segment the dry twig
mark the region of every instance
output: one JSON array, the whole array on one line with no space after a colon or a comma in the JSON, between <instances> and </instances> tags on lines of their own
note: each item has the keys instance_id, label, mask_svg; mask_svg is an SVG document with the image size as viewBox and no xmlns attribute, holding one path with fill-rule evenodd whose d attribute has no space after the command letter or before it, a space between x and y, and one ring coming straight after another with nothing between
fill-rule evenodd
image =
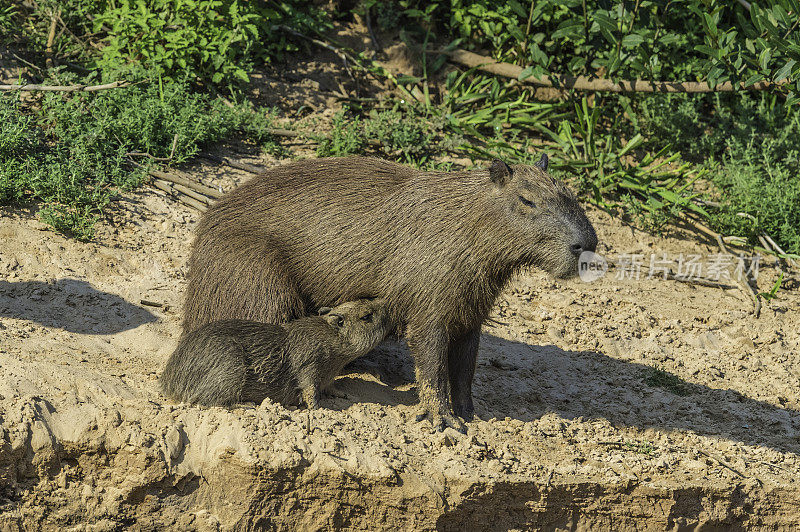
<instances>
[{"instance_id":1,"label":"dry twig","mask_svg":"<svg viewBox=\"0 0 800 532\"><path fill-rule=\"evenodd\" d=\"M178 192L194 199L202 203L209 205L213 203L212 199L208 197L198 193L187 187L182 185L168 182L168 181L156 179L154 182L159 182L167 186L171 186L174 190Z\"/></svg>"},{"instance_id":2,"label":"dry twig","mask_svg":"<svg viewBox=\"0 0 800 532\"><path fill-rule=\"evenodd\" d=\"M602 78L593 79L582 76L555 76L555 83L548 77L528 77L524 79L519 78L525 69L517 65L495 61L491 58L463 50L458 49L451 51L437 51L448 56L450 61L458 64L532 85L544 87L551 87L586 91L681 93L694 93L727 92L738 90L764 90L787 84L789 80L777 82L763 81L747 86L742 83L723 82L712 87L706 82L689 82L630 80L621 80L617 82Z\"/></svg>"},{"instance_id":3,"label":"dry twig","mask_svg":"<svg viewBox=\"0 0 800 532\"><path fill-rule=\"evenodd\" d=\"M199 156L218 164L223 164L246 171L253 174L260 174L264 172L265 168L233 160L226 157L207 154L202 154Z\"/></svg>"},{"instance_id":4,"label":"dry twig","mask_svg":"<svg viewBox=\"0 0 800 532\"><path fill-rule=\"evenodd\" d=\"M59 20L61 11L59 7L58 11L53 13L51 19L51 23L50 25L47 39L45 52L46 56L46 60L45 64L47 68L52 68L54 65L54 61L52 52L52 48L55 36L55 32L58 20Z\"/></svg>"},{"instance_id":5,"label":"dry twig","mask_svg":"<svg viewBox=\"0 0 800 532\"><path fill-rule=\"evenodd\" d=\"M175 184L181 185L189 188L201 194L209 197L215 199L222 197L223 193L215 189L187 179L174 174L153 169L148 169L147 171L150 176L159 179ZM131 164L139 168L144 168L143 166L132 160L128 160Z\"/></svg>"},{"instance_id":6,"label":"dry twig","mask_svg":"<svg viewBox=\"0 0 800 532\"><path fill-rule=\"evenodd\" d=\"M207 205L193 198L181 193L176 190L167 182L159 180L154 180L152 183L153 186L176 197L179 201L204 213L207 209Z\"/></svg>"},{"instance_id":7,"label":"dry twig","mask_svg":"<svg viewBox=\"0 0 800 532\"><path fill-rule=\"evenodd\" d=\"M721 458L717 456L705 451L701 449L697 449L698 452L709 458L710 458L718 463L736 474L742 478L748 478L748 477L736 469Z\"/></svg>"},{"instance_id":8,"label":"dry twig","mask_svg":"<svg viewBox=\"0 0 800 532\"><path fill-rule=\"evenodd\" d=\"M0 85L0 91L10 91L33 92L41 91L62 92L92 92L125 87L132 84L126 81L114 81L116 82L98 85L78 85L56 86L33 84L19 85L21 84Z\"/></svg>"},{"instance_id":9,"label":"dry twig","mask_svg":"<svg viewBox=\"0 0 800 532\"><path fill-rule=\"evenodd\" d=\"M762 307L760 298L756 293L750 283L746 274L737 278L739 285L749 296L753 303L753 313L757 319L760 316L761 308ZM723 254L730 254L730 253L721 235L698 220L693 217L689 220L696 228L714 237L720 249Z\"/></svg>"}]
</instances>

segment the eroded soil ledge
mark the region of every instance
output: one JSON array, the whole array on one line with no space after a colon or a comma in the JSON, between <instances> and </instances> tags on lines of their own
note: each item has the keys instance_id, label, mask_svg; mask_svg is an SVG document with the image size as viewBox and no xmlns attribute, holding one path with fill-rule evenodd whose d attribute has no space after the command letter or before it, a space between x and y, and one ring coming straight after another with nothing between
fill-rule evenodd
<instances>
[{"instance_id":1,"label":"eroded soil ledge","mask_svg":"<svg viewBox=\"0 0 800 532\"><path fill-rule=\"evenodd\" d=\"M594 283L552 281L539 271L524 272L504 293L483 333L475 383L476 411L481 420L471 423L468 435L432 432L427 422L416 422L414 373L404 345L393 341L347 368L336 384L345 397L325 398L321 411L290 410L268 403L227 410L172 404L159 394L156 378L178 339L186 259L197 214L149 189L121 201L117 224L103 225L97 243L81 244L52 233L26 212L2 211L0 223L0 530L147 530L167 527L179 530L326 528L377 529L476 529L539 528L641 530L707 528L794 529L800 520L800 344L797 290L785 290L754 319L747 296L737 289L723 290L654 279L617 279L613 273ZM639 253L712 255L717 249L683 233L655 238L592 210L604 256ZM212 185L231 186L246 176L198 166L189 170ZM768 261L760 268L759 289L768 290L778 273ZM677 378L654 379L653 367ZM159 308L140 304L142 299L162 304Z\"/></svg>"}]
</instances>

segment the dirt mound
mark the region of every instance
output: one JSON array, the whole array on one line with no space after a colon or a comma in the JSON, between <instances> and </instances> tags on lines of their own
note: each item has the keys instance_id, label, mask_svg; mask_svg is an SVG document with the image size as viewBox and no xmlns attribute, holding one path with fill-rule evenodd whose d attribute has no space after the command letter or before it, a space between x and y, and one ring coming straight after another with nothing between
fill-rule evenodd
<instances>
[{"instance_id":1,"label":"dirt mound","mask_svg":"<svg viewBox=\"0 0 800 532\"><path fill-rule=\"evenodd\" d=\"M391 342L348 367L336 384L345 397L323 399L322 411L290 410L269 402L228 410L168 403L158 392L156 377L177 341L187 255L196 213L151 190L129 195L119 208L120 225L104 225L97 243L81 244L54 234L26 213L2 211L0 226L0 529L138 529L367 528L402 529L531 528L659 529L690 526L791 528L800 522L800 342L797 291L784 291L754 319L747 297L737 288L723 290L646 277L619 280L613 271L593 284L555 281L538 272L525 272L506 290L484 331L475 385L477 419L466 434L433 432L426 422L415 422L416 395L408 352L403 343ZM630 228L600 212L590 212L602 242L600 252L612 258L625 254L712 255L716 250L679 235L659 239ZM772 265L762 263L759 280L765 290L777 276ZM243 175L206 173L210 183L231 185ZM143 299L163 306L141 305Z\"/></svg>"}]
</instances>

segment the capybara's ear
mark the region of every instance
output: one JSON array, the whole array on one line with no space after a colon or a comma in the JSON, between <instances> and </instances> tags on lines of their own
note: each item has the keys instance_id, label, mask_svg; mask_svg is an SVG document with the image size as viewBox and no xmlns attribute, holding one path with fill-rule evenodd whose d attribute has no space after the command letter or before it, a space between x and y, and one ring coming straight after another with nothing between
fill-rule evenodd
<instances>
[{"instance_id":1,"label":"capybara's ear","mask_svg":"<svg viewBox=\"0 0 800 532\"><path fill-rule=\"evenodd\" d=\"M504 162L498 159L494 159L489 169L490 177L491 181L500 186L504 186L512 179L512 169Z\"/></svg>"},{"instance_id":2,"label":"capybara's ear","mask_svg":"<svg viewBox=\"0 0 800 532\"><path fill-rule=\"evenodd\" d=\"M344 324L344 319L341 315L333 313L329 313L322 317L333 327L336 328L341 328Z\"/></svg>"},{"instance_id":3,"label":"capybara's ear","mask_svg":"<svg viewBox=\"0 0 800 532\"><path fill-rule=\"evenodd\" d=\"M321 316L328 314L332 309L331 307L320 307L318 311L318 315Z\"/></svg>"},{"instance_id":4,"label":"capybara's ear","mask_svg":"<svg viewBox=\"0 0 800 532\"><path fill-rule=\"evenodd\" d=\"M547 155L548 154L543 154L538 162L533 165L545 171L547 171L549 163L549 159Z\"/></svg>"}]
</instances>

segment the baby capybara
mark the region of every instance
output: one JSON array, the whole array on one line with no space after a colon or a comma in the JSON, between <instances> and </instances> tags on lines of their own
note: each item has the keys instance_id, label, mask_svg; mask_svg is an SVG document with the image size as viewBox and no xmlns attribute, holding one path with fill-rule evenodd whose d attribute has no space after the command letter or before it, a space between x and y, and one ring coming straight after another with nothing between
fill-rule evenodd
<instances>
[{"instance_id":1,"label":"baby capybara","mask_svg":"<svg viewBox=\"0 0 800 532\"><path fill-rule=\"evenodd\" d=\"M329 385L347 363L369 352L383 340L389 331L389 321L383 301L365 299L342 304L332 309L325 309L323 315L301 318L282 325L268 324L242 320L229 320L212 322L184 335L168 361L161 377L162 392L172 399L204 405L230 406L242 402L259 403L268 397L285 405L298 404L301 399L310 408L316 408L319 392Z\"/></svg>"},{"instance_id":2,"label":"baby capybara","mask_svg":"<svg viewBox=\"0 0 800 532\"><path fill-rule=\"evenodd\" d=\"M547 156L533 166L509 165L497 159L488 168L456 172L426 172L376 158L354 157L298 161L268 170L225 195L200 218L191 255L183 326L186 333L215 320L238 318L279 324L306 314L308 310L365 297L385 298L393 328L406 336L415 364L422 413L440 428L446 425L465 430L459 416L469 421L473 414L472 387L481 327L505 284L523 266L537 266L560 278L577 275L580 254L596 250L596 233L573 193L547 173Z\"/></svg>"}]
</instances>

